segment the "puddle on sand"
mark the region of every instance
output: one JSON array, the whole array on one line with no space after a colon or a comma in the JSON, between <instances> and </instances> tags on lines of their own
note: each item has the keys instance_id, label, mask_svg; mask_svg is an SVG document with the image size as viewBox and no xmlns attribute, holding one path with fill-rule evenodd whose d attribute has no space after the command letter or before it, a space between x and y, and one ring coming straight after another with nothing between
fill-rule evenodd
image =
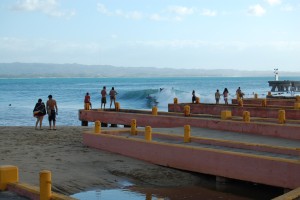
<instances>
[{"instance_id":1,"label":"puddle on sand","mask_svg":"<svg viewBox=\"0 0 300 200\"><path fill-rule=\"evenodd\" d=\"M271 199L273 195L269 196L265 193L261 197L262 193L254 195L255 194L247 193L250 191L243 191L244 194L236 194L228 193L228 191L224 192L209 189L198 186L181 187L169 188L153 188L145 187L130 186L120 189L114 189L98 190L83 192L71 196L80 200L112 200L116 199L131 200L183 200L208 199L213 200L217 199L228 200L239 200L262 199Z\"/></svg>"},{"instance_id":2,"label":"puddle on sand","mask_svg":"<svg viewBox=\"0 0 300 200\"><path fill-rule=\"evenodd\" d=\"M71 196L80 200L112 200L116 199L131 200L192 200L198 199L223 200L248 200L253 199L260 200L271 199L278 196L282 194L282 189L269 186L262 185L238 181L230 182L223 184L219 184L212 180L212 176L204 182L198 185L177 187L144 187L135 185L128 181L124 180L120 182L122 189L107 189L103 190L99 189L90 191L82 192Z\"/></svg>"}]
</instances>

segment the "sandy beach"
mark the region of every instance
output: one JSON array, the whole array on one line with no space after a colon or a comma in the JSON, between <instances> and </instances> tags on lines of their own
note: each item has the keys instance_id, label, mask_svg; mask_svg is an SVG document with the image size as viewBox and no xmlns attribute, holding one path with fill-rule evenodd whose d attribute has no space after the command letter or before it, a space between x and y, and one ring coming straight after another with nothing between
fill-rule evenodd
<instances>
[{"instance_id":1,"label":"sandy beach","mask_svg":"<svg viewBox=\"0 0 300 200\"><path fill-rule=\"evenodd\" d=\"M148 186L167 186L165 187L192 185L202 180L197 175L179 170L163 167L116 154L86 147L82 143L82 133L87 130L91 130L93 127L59 127L56 131L46 129L49 127L44 127L44 130L35 130L34 127L7 127L3 126L0 130L0 165L13 165L18 166L19 170L20 182L24 182L39 186L39 171L44 170L52 171L53 191L69 195L83 191L96 188L106 189L122 187L122 182L129 181L134 184Z\"/></svg>"}]
</instances>

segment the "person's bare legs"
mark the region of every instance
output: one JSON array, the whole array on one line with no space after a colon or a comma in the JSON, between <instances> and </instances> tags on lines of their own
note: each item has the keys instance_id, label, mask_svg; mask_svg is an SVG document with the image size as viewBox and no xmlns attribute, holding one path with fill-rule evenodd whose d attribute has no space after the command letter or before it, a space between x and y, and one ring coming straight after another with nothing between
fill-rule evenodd
<instances>
[{"instance_id":1,"label":"person's bare legs","mask_svg":"<svg viewBox=\"0 0 300 200\"><path fill-rule=\"evenodd\" d=\"M43 117L45 116L41 116L40 119L40 129L42 129L42 125Z\"/></svg>"},{"instance_id":2,"label":"person's bare legs","mask_svg":"<svg viewBox=\"0 0 300 200\"><path fill-rule=\"evenodd\" d=\"M35 128L36 130L40 119L39 118L38 116L37 118L35 126Z\"/></svg>"}]
</instances>

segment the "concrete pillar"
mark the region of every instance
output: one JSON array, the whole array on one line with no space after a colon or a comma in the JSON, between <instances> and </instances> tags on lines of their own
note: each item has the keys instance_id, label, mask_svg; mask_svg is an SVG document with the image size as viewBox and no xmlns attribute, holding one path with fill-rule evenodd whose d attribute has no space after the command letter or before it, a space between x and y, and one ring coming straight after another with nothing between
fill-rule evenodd
<instances>
[{"instance_id":1,"label":"concrete pillar","mask_svg":"<svg viewBox=\"0 0 300 200\"><path fill-rule=\"evenodd\" d=\"M189 105L185 105L184 108L184 116L190 116L190 106Z\"/></svg>"},{"instance_id":2,"label":"concrete pillar","mask_svg":"<svg viewBox=\"0 0 300 200\"><path fill-rule=\"evenodd\" d=\"M155 105L153 108L152 106L152 115L157 116L158 114L158 109Z\"/></svg>"},{"instance_id":3,"label":"concrete pillar","mask_svg":"<svg viewBox=\"0 0 300 200\"><path fill-rule=\"evenodd\" d=\"M50 200L51 198L52 193L51 190L52 183L51 178L51 172L47 170L44 170L40 172L40 200Z\"/></svg>"},{"instance_id":4,"label":"concrete pillar","mask_svg":"<svg viewBox=\"0 0 300 200\"><path fill-rule=\"evenodd\" d=\"M222 120L231 119L232 118L232 114L230 110L225 110L221 111L221 118Z\"/></svg>"},{"instance_id":5,"label":"concrete pillar","mask_svg":"<svg viewBox=\"0 0 300 200\"><path fill-rule=\"evenodd\" d=\"M131 122L131 132L130 130L131 135L137 135L137 132L136 125L137 127L136 123L136 119L132 119Z\"/></svg>"},{"instance_id":6,"label":"concrete pillar","mask_svg":"<svg viewBox=\"0 0 300 200\"><path fill-rule=\"evenodd\" d=\"M101 122L99 121L95 121L95 124L94 133L101 133Z\"/></svg>"},{"instance_id":7,"label":"concrete pillar","mask_svg":"<svg viewBox=\"0 0 300 200\"><path fill-rule=\"evenodd\" d=\"M174 98L174 104L178 104L178 98Z\"/></svg>"},{"instance_id":8,"label":"concrete pillar","mask_svg":"<svg viewBox=\"0 0 300 200\"><path fill-rule=\"evenodd\" d=\"M0 166L0 191L3 191L7 189L7 184L10 183L14 183L19 181L18 168L16 166L8 165L4 165Z\"/></svg>"},{"instance_id":9,"label":"concrete pillar","mask_svg":"<svg viewBox=\"0 0 300 200\"><path fill-rule=\"evenodd\" d=\"M120 104L121 103L117 102L115 104L115 109L116 111L120 111Z\"/></svg>"},{"instance_id":10,"label":"concrete pillar","mask_svg":"<svg viewBox=\"0 0 300 200\"><path fill-rule=\"evenodd\" d=\"M279 110L278 113L278 123L280 124L284 124L286 120L285 115L285 110Z\"/></svg>"},{"instance_id":11,"label":"concrete pillar","mask_svg":"<svg viewBox=\"0 0 300 200\"><path fill-rule=\"evenodd\" d=\"M243 114L243 121L246 122L250 122L250 112L248 111L244 111Z\"/></svg>"},{"instance_id":12,"label":"concrete pillar","mask_svg":"<svg viewBox=\"0 0 300 200\"><path fill-rule=\"evenodd\" d=\"M145 140L150 141L152 141L152 130L151 126L146 126L145 129Z\"/></svg>"},{"instance_id":13,"label":"concrete pillar","mask_svg":"<svg viewBox=\"0 0 300 200\"><path fill-rule=\"evenodd\" d=\"M190 132L191 128L190 130L190 125L185 125L184 128L184 142L187 143L191 142L191 130Z\"/></svg>"}]
</instances>

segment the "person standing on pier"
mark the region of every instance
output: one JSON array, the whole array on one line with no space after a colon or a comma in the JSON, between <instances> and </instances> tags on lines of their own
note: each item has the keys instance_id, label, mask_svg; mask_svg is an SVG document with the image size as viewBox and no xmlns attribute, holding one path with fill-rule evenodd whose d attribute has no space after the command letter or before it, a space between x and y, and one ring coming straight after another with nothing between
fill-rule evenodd
<instances>
[{"instance_id":1,"label":"person standing on pier","mask_svg":"<svg viewBox=\"0 0 300 200\"><path fill-rule=\"evenodd\" d=\"M194 89L192 92L192 103L195 103L196 101L196 97Z\"/></svg>"},{"instance_id":2,"label":"person standing on pier","mask_svg":"<svg viewBox=\"0 0 300 200\"><path fill-rule=\"evenodd\" d=\"M223 92L223 95L225 104L228 104L228 96L229 92L227 88L225 88Z\"/></svg>"},{"instance_id":3,"label":"person standing on pier","mask_svg":"<svg viewBox=\"0 0 300 200\"><path fill-rule=\"evenodd\" d=\"M101 91L101 110L103 105L104 109L105 110L106 101L106 97L107 93L106 90L106 86L103 86L103 89Z\"/></svg>"},{"instance_id":4,"label":"person standing on pier","mask_svg":"<svg viewBox=\"0 0 300 200\"><path fill-rule=\"evenodd\" d=\"M215 96L216 104L219 104L219 100L221 95L218 89L217 90L215 93Z\"/></svg>"},{"instance_id":5,"label":"person standing on pier","mask_svg":"<svg viewBox=\"0 0 300 200\"><path fill-rule=\"evenodd\" d=\"M111 88L113 89L111 89L109 94L110 96L110 109L113 101L114 102L114 106L115 106L115 102L117 93L114 89L114 87Z\"/></svg>"}]
</instances>

